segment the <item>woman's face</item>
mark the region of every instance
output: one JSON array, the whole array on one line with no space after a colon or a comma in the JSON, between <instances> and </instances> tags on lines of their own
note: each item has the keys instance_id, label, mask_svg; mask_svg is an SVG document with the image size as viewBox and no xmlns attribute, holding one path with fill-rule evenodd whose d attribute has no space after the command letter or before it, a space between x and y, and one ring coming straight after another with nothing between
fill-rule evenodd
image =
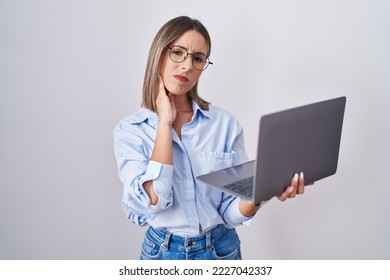
<instances>
[{"instance_id":1,"label":"woman's face","mask_svg":"<svg viewBox=\"0 0 390 280\"><path fill-rule=\"evenodd\" d=\"M202 72L194 68L192 62L193 57L190 54L182 63L177 63L171 60L169 56L169 50L167 49L162 58L160 69L160 74L163 79L166 89L174 95L183 95L187 94L198 81ZM201 53L206 55L208 50L208 46L203 36L198 32L194 30L189 30L172 43L170 46L180 46L187 50L191 54Z\"/></svg>"}]
</instances>

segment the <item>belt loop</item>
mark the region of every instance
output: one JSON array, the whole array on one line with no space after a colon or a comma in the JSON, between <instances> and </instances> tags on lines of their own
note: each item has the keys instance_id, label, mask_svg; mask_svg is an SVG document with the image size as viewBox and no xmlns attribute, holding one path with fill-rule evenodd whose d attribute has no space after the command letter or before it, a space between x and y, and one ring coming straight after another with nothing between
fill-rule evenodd
<instances>
[{"instance_id":1,"label":"belt loop","mask_svg":"<svg viewBox=\"0 0 390 280\"><path fill-rule=\"evenodd\" d=\"M169 241L171 234L168 230L167 233L166 233L164 241L161 245L166 252L168 249Z\"/></svg>"},{"instance_id":2,"label":"belt loop","mask_svg":"<svg viewBox=\"0 0 390 280\"><path fill-rule=\"evenodd\" d=\"M211 234L212 232L210 231L205 234L206 236L206 247L207 251L211 251L213 248L213 246L211 242Z\"/></svg>"}]
</instances>

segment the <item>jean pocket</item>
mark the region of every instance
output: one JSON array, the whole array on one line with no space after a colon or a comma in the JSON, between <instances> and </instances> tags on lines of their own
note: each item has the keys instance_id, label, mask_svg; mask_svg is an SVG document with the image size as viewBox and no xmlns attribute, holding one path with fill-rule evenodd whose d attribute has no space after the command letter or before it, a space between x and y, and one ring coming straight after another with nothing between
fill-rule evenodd
<instances>
[{"instance_id":1,"label":"jean pocket","mask_svg":"<svg viewBox=\"0 0 390 280\"><path fill-rule=\"evenodd\" d=\"M212 249L213 257L217 260L240 260L241 258L240 245L240 241L235 231L236 230L230 230L225 236L217 241L213 246L213 251Z\"/></svg>"},{"instance_id":2,"label":"jean pocket","mask_svg":"<svg viewBox=\"0 0 390 280\"><path fill-rule=\"evenodd\" d=\"M146 235L142 244L141 257L141 259L146 260L153 260L158 259L161 255L163 248L161 245L151 240L150 240Z\"/></svg>"}]
</instances>

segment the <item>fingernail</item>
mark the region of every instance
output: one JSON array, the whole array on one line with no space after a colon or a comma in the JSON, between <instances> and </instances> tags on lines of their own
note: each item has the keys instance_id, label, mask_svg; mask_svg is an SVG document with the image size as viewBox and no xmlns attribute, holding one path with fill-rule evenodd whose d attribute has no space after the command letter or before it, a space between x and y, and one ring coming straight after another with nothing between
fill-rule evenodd
<instances>
[{"instance_id":1,"label":"fingernail","mask_svg":"<svg viewBox=\"0 0 390 280\"><path fill-rule=\"evenodd\" d=\"M300 172L300 177L304 177L304 172Z\"/></svg>"}]
</instances>

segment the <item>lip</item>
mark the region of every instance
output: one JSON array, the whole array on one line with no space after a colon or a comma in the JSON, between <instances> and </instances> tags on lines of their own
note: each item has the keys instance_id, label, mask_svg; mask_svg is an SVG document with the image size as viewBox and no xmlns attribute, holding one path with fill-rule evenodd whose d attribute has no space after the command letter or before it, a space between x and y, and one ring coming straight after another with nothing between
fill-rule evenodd
<instances>
[{"instance_id":1,"label":"lip","mask_svg":"<svg viewBox=\"0 0 390 280\"><path fill-rule=\"evenodd\" d=\"M182 75L174 75L174 78L179 81L182 82L188 82L189 80L188 78Z\"/></svg>"}]
</instances>

